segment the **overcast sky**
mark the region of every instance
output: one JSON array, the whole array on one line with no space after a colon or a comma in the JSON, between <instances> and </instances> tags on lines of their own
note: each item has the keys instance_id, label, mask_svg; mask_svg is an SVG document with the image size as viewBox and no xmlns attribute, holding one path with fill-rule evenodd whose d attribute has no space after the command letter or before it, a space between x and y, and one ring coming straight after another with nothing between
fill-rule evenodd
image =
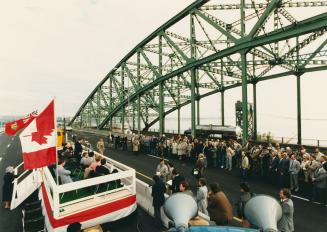
<instances>
[{"instance_id":1,"label":"overcast sky","mask_svg":"<svg viewBox=\"0 0 327 232\"><path fill-rule=\"evenodd\" d=\"M158 0L154 1L135 1L121 0L117 1L99 0L63 0L59 1L39 0L1 1L0 15L1 40L0 47L0 115L25 114L36 109L42 109L53 96L57 96L58 113L72 116L77 110L84 100L97 84L132 48L149 34L192 2L187 0L173 1Z\"/></svg>"},{"instance_id":2,"label":"overcast sky","mask_svg":"<svg viewBox=\"0 0 327 232\"><path fill-rule=\"evenodd\" d=\"M169 1L165 0L139 0L135 1L127 0L112 1L106 0L19 0L0 0L0 28L1 32L0 47L0 115L24 115L36 109L41 110L55 95L57 100L57 115L73 116L88 95L110 70L138 43L157 28L194 1L188 0ZM293 76L258 84L258 129L262 131L271 131L276 134L283 134L289 136L296 134L296 80ZM302 81L302 111L304 132L304 137L327 138L323 131L327 131L327 111L324 102L327 84L326 73L304 74ZM201 117L220 117L219 112L220 107L219 94L201 101ZM235 124L235 115L234 103L242 98L240 88L227 92L225 97L226 103L226 120L228 124ZM184 117L190 117L188 106L183 111ZM249 92L249 102L253 98ZM177 116L173 113L171 117Z\"/></svg>"}]
</instances>

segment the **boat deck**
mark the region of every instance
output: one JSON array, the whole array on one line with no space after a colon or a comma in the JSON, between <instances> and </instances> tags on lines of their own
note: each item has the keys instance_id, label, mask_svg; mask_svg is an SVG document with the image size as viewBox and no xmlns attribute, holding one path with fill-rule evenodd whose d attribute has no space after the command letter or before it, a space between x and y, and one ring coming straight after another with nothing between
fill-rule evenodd
<instances>
[{"instance_id":1,"label":"boat deck","mask_svg":"<svg viewBox=\"0 0 327 232\"><path fill-rule=\"evenodd\" d=\"M84 200L80 202L75 203L66 205L60 208L59 218L62 217L68 216L72 214L75 214L79 212L83 211L88 208L92 208L112 202L125 198L126 198L133 195L129 190L125 188L121 188L114 192L99 196L95 196L95 197L90 199Z\"/></svg>"}]
</instances>

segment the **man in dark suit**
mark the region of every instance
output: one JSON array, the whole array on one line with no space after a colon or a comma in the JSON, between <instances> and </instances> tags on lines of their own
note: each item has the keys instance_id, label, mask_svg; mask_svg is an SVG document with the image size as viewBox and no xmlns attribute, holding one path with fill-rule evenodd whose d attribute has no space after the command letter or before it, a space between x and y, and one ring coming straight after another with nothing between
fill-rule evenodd
<instances>
[{"instance_id":1,"label":"man in dark suit","mask_svg":"<svg viewBox=\"0 0 327 232\"><path fill-rule=\"evenodd\" d=\"M291 199L291 193L289 189L285 188L284 188L280 190L279 194L281 202L282 213L282 217L281 218L278 222L277 227L278 227L278 231L285 232L293 232L294 230L294 226L293 217L294 209L293 202Z\"/></svg>"},{"instance_id":2,"label":"man in dark suit","mask_svg":"<svg viewBox=\"0 0 327 232\"><path fill-rule=\"evenodd\" d=\"M286 152L283 152L277 168L278 169L279 179L279 184L281 188L284 188L288 186L289 178L288 172L289 170L289 166L290 164L288 156L287 156Z\"/></svg>"},{"instance_id":3,"label":"man in dark suit","mask_svg":"<svg viewBox=\"0 0 327 232\"><path fill-rule=\"evenodd\" d=\"M174 168L172 172L173 178L171 187L172 193L175 193L180 192L179 189L180 183L185 180L184 176L181 176L178 171Z\"/></svg>"},{"instance_id":4,"label":"man in dark suit","mask_svg":"<svg viewBox=\"0 0 327 232\"><path fill-rule=\"evenodd\" d=\"M153 203L155 220L158 227L160 227L162 226L161 217L161 206L164 204L165 200L164 193L166 192L166 188L164 183L163 183L159 177L160 176L155 175L153 178L154 182L155 182L153 186L152 187L152 191Z\"/></svg>"},{"instance_id":5,"label":"man in dark suit","mask_svg":"<svg viewBox=\"0 0 327 232\"><path fill-rule=\"evenodd\" d=\"M83 138L79 138L75 143L74 150L74 158L77 158L78 162L80 161L82 152L82 146Z\"/></svg>"},{"instance_id":6,"label":"man in dark suit","mask_svg":"<svg viewBox=\"0 0 327 232\"><path fill-rule=\"evenodd\" d=\"M273 152L272 155L272 157L270 161L269 168L271 181L272 183L277 185L278 176L278 172L277 170L279 162L280 161L278 156L277 153L278 152Z\"/></svg>"}]
</instances>

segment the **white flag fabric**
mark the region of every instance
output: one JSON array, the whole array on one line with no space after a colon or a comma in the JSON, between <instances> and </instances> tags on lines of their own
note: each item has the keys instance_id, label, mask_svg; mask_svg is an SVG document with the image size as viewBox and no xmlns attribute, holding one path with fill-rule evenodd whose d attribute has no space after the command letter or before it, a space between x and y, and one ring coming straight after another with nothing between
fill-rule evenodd
<instances>
[{"instance_id":1,"label":"white flag fabric","mask_svg":"<svg viewBox=\"0 0 327 232\"><path fill-rule=\"evenodd\" d=\"M20 135L20 139L22 148L24 163L24 169L33 169L42 167L47 166L56 162L56 137L54 114L54 101L52 101L41 114L34 119L23 131Z\"/></svg>"}]
</instances>

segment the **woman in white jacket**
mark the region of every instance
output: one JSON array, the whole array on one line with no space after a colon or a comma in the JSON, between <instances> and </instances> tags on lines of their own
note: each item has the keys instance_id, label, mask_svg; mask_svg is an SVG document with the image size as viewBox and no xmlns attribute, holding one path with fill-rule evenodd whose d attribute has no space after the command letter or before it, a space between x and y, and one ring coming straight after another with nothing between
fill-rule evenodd
<instances>
[{"instance_id":1,"label":"woman in white jacket","mask_svg":"<svg viewBox=\"0 0 327 232\"><path fill-rule=\"evenodd\" d=\"M178 145L176 140L174 139L172 143L172 153L173 157L176 157L177 155L177 149Z\"/></svg>"}]
</instances>

